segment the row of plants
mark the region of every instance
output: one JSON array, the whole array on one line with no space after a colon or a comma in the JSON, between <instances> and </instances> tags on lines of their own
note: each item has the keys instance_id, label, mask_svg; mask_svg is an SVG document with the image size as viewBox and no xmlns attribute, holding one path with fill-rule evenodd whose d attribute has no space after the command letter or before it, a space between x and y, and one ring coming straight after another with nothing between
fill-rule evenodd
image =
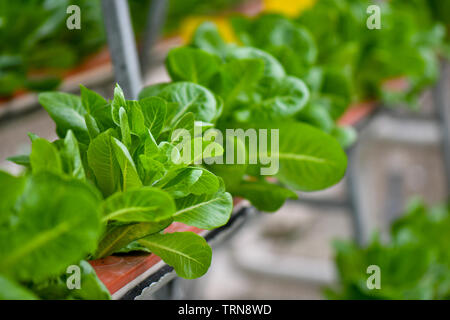
<instances>
[{"instance_id":1,"label":"row of plants","mask_svg":"<svg viewBox=\"0 0 450 320\"><path fill-rule=\"evenodd\" d=\"M211 22L202 23L194 33L188 47L174 50L169 56L167 66L173 80L188 80L205 85L216 92L220 91L217 73L219 69L214 61L227 61L231 55L246 58L263 56L277 66L269 76L280 78L287 75L292 88L300 93L302 89L295 85L293 79L302 79L309 89L310 98L306 104L296 104L296 108L286 109L286 116L292 116L299 121L308 123L337 138L343 147L349 147L356 139L356 133L352 128L336 125L339 119L353 103L364 101L379 101L387 104L404 103L414 106L420 93L438 78L439 56L447 52L444 26L433 18L424 1L422 14L426 19L417 15L415 6L399 5L400 1L383 2L382 13L383 27L379 30L369 30L366 26L367 15L366 10L371 2L366 0L343 1L337 0L323 0L297 17L288 17L281 14L265 13L253 18L233 16L227 21L232 28L224 27L223 21L217 25ZM235 110L228 115L228 120L242 125L259 116L258 106L260 98L257 88L262 86L248 83L248 89L241 88L233 102ZM191 74L189 68L209 69L203 79ZM401 79L404 86L400 90L390 87L388 81L393 79ZM266 87L276 87L272 81Z\"/></svg>"},{"instance_id":2,"label":"row of plants","mask_svg":"<svg viewBox=\"0 0 450 320\"><path fill-rule=\"evenodd\" d=\"M202 147L199 154L194 151L189 161L180 162L177 158L183 158L183 144L174 133L178 128L193 132L199 127L201 133L216 123L226 124L235 96L248 87L237 76L238 67L250 65L257 72L248 76L251 89L258 83L261 91L266 84L277 83L272 93L265 93L263 118L254 126L260 128L279 128L282 142L276 156L280 157L279 181L297 190L316 190L325 188L339 181L345 173L346 157L336 140L316 129L304 124L284 121L291 111L282 117L284 108L303 106L308 101L309 91L300 79L270 77L271 69L277 70L278 62L266 62L263 57L249 59L237 56L223 65L220 75L224 82L217 93L195 83L183 81L146 88L138 101L125 100L122 90L116 86L113 101L107 101L94 92L81 86L81 97L64 93L51 92L39 94L39 100L55 122L60 139L50 142L30 133L32 145L30 155L17 156L9 159L27 168L23 175L17 177L1 173L2 185L9 190L1 195L1 256L0 271L4 285L1 292L3 298L108 298L109 294L86 261L118 253L140 250L153 252L173 267L180 276L187 278L199 277L207 271L211 258L211 249L203 238L193 233L163 233L172 222L176 221L204 229L212 229L224 225L229 219L232 209L232 197L224 188L233 185L233 179L243 186L240 195L257 201L257 206L273 212L288 198L297 197L291 190L270 182L257 175L249 176L268 163L263 161L250 165L197 165L195 160L209 148L215 158L224 150L216 143L198 136L189 141L189 145L200 139ZM68 279L67 268L73 264L82 269L82 282L89 284L80 290L68 290L66 283ZM272 157L272 155L248 148L236 138L234 142L238 148L246 149L245 158ZM291 96L276 102L278 92L289 91L295 89ZM255 196L262 192L268 195L264 203ZM209 168L222 172L222 176L213 174ZM204 73L192 68L192 76ZM277 125L277 120L286 122Z\"/></svg>"},{"instance_id":3,"label":"row of plants","mask_svg":"<svg viewBox=\"0 0 450 320\"><path fill-rule=\"evenodd\" d=\"M213 229L226 224L232 211L232 196L246 198L261 211L275 211L288 199L297 197L296 191L322 190L338 182L345 173L347 161L342 147L350 143L352 135L350 130L337 127L334 121L346 110L341 100L352 101L340 81L348 75L324 71L317 72L318 87L294 74L289 64L268 49L226 44L222 39L216 27L208 22L197 30L190 46L174 49L167 56L167 68L173 82L154 85L143 89L138 100L126 100L120 87L116 87L113 100L109 101L81 86L81 97L64 93L50 92L39 94L39 100L56 124L59 139L51 142L31 134L31 154L10 158L27 169L22 176L15 177L5 173L0 174L1 184L6 191L0 195L0 271L2 284L0 294L4 298L108 298L109 294L86 261L114 254L139 250L153 252L174 268L178 275L187 278L199 277L207 271L211 260L211 249L203 238L191 232L164 233L165 229L173 222L180 222L203 229ZM268 133L269 151L275 142L269 129L279 129L279 142L275 154L249 144L249 139L226 136L227 129L263 129ZM215 127L239 150L243 151L246 162L237 164L199 163L198 159L226 157L227 153L214 138L203 134ZM275 39L297 39L297 23L279 16L261 16L267 24L274 19L282 26ZM82 289L69 291L65 282L70 280L67 271L71 265L78 265L82 271ZM275 157L279 160L279 169L272 179L261 173ZM186 148L199 142L201 147L186 158ZM186 142L177 129L185 129L192 138ZM320 120L328 116L331 120L328 129ZM323 107L318 107L314 100L323 100ZM295 53L308 51L290 49Z\"/></svg>"},{"instance_id":4,"label":"row of plants","mask_svg":"<svg viewBox=\"0 0 450 320\"><path fill-rule=\"evenodd\" d=\"M447 204L430 208L417 198L410 203L406 213L392 224L389 241L381 241L379 234L375 234L370 244L363 247L353 242L335 241L336 262L340 285L336 288L328 288L325 292L327 297L331 299L374 299L415 300L420 299L435 300L450 299L450 235L448 231L450 227L450 206ZM379 287L370 289L367 282L371 272L366 272L368 266L378 266L380 278Z\"/></svg>"},{"instance_id":5,"label":"row of plants","mask_svg":"<svg viewBox=\"0 0 450 320\"><path fill-rule=\"evenodd\" d=\"M366 10L373 2L368 0L341 1L337 0L322 0L299 15L264 14L254 18L239 16L233 16L228 20L239 43L265 50L278 59L289 74L304 79L313 93L312 105L314 110L331 109L330 115L321 117L322 127L329 130L331 121L341 114L350 103L371 100L383 101L389 104L405 103L416 107L417 96L438 78L439 56L449 56L450 51L446 40L446 27L449 23L443 17L450 12L444 3L429 0L401 1L396 0L377 3L380 7L381 29L370 30L366 25L369 15ZM402 90L395 90L389 86L389 80L402 78L406 84Z\"/></svg>"},{"instance_id":6,"label":"row of plants","mask_svg":"<svg viewBox=\"0 0 450 320\"><path fill-rule=\"evenodd\" d=\"M296 197L294 191L277 184L267 182L263 176L252 173L267 165L265 157L280 157L280 169L276 176L279 181L296 190L319 190L338 182L345 173L346 157L338 142L332 137L313 127L284 118L280 124L275 116L270 126L264 121L254 124L259 128L276 128L280 130L280 145L276 156L258 149L246 148L244 143L236 137L231 137L238 148L244 149L246 158L255 157L261 161L251 165L197 164L197 158L219 157L224 150L221 145L203 136L205 130L225 121L231 108L231 92L219 95L196 83L181 81L146 88L138 101L126 100L120 87L116 87L112 101L108 101L92 91L81 86L81 97L66 93L50 92L39 94L39 100L56 124L59 140L50 142L31 133L31 153L9 159L26 167L25 173L18 178L1 172L1 185L8 191L1 194L0 254L0 272L3 284L1 294L3 298L108 298L109 294L86 261L132 251L147 251L157 255L174 268L178 275L185 278L197 278L208 270L211 259L211 249L202 237L192 232L163 233L165 229L175 221L203 229L212 229L226 224L232 211L233 199L228 190L240 190L236 194L250 199L260 208L269 211L277 210L286 199ZM89 284L76 291L68 290L66 283L70 278L66 270L72 265L78 265L82 271L82 282ZM287 106L282 101L272 104L271 98L277 99L275 90L261 111L268 117L277 114ZM255 64L262 74L264 68L271 69L262 59L236 59L227 67L247 63ZM300 80L296 80L302 85L295 102L305 104L308 97L308 90ZM234 74L226 68L222 75L231 89L242 84L228 77ZM177 133L177 129L201 133L187 142ZM186 161L185 147L193 145L199 141L202 149L193 152ZM231 189L233 180L239 181L240 189ZM283 81L277 88L283 89Z\"/></svg>"},{"instance_id":7,"label":"row of plants","mask_svg":"<svg viewBox=\"0 0 450 320\"><path fill-rule=\"evenodd\" d=\"M419 95L438 78L440 57L448 55L445 26L430 10L432 1L390 2L382 5L382 30L370 30L365 27L369 1L346 1L324 0L295 19L278 14L263 14L253 18L234 16L229 20L238 42L228 44L220 34L221 27L209 22L200 25L194 34L189 46L174 49L168 54L166 65L172 82L191 81L202 85L225 98L226 111L216 124L219 129L265 126L278 121L307 123L335 137L343 148L351 145L357 137L352 129L339 127L336 123L351 103L366 100L376 100L390 104L401 103L416 107ZM399 299L436 299L449 298L448 276L449 261L441 256L447 248L444 230L448 227L448 208L440 209L442 220L437 214L429 213L423 205L416 205L409 215L395 225L404 224L402 231L395 231L394 237L401 233L404 241L384 246L376 238L368 248L362 248L354 244L338 244L337 263L343 285L340 291L328 290L328 297L342 299L380 298ZM213 172L224 177L229 192L249 199L255 207L267 211L269 200L277 211L273 196L277 190L249 166L244 175L238 173L238 169L230 165L209 167ZM383 291L368 290L366 267L371 264L379 265L383 271ZM438 240L430 247L425 235L412 235L408 241L404 238L409 229L425 230L425 222L433 226L432 232L439 232ZM140 98L157 95L172 83L162 83L143 89ZM397 91L385 86L386 80L401 78L408 85ZM423 267L413 272L415 259L409 259L419 247L424 255L416 258L421 259ZM304 84L309 89L309 99L304 103L300 103ZM255 58L264 59L264 66L257 69ZM257 186L254 181L262 182L266 187ZM286 184L278 175L278 182ZM249 190L250 181L254 186ZM403 259L401 266L396 263ZM341 33L333 32L333 27Z\"/></svg>"},{"instance_id":8,"label":"row of plants","mask_svg":"<svg viewBox=\"0 0 450 320\"><path fill-rule=\"evenodd\" d=\"M0 50L0 97L8 97L19 90L44 91L56 88L60 84L63 72L78 66L88 56L96 52L106 44L106 39L102 17L100 0L31 0L20 0L14 1L0 0L0 40L3 44ZM172 0L168 2L167 22L164 27L165 32L172 32L178 27L180 22L189 15L208 13L226 8L236 4L239 0L211 0L206 2L197 0ZM136 36L140 37L145 27L150 0L130 0L129 4ZM81 16L81 29L69 30L66 26L66 21L69 15L66 11L70 5L79 5Z\"/></svg>"}]
</instances>

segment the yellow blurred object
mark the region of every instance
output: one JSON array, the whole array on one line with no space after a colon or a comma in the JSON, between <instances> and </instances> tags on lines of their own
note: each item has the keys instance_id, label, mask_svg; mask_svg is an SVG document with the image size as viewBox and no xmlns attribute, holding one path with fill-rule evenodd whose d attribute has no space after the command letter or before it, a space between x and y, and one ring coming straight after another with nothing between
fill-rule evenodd
<instances>
[{"instance_id":1,"label":"yellow blurred object","mask_svg":"<svg viewBox=\"0 0 450 320\"><path fill-rule=\"evenodd\" d=\"M313 6L317 0L263 0L264 7L264 11L278 13L282 13L288 16L294 17L299 15L303 11Z\"/></svg>"},{"instance_id":2,"label":"yellow blurred object","mask_svg":"<svg viewBox=\"0 0 450 320\"><path fill-rule=\"evenodd\" d=\"M184 43L189 43L194 33L198 26L204 22L209 21L215 23L217 26L221 35L226 42L238 42L227 17L209 16L193 16L185 19L182 24L180 30L180 35Z\"/></svg>"}]
</instances>

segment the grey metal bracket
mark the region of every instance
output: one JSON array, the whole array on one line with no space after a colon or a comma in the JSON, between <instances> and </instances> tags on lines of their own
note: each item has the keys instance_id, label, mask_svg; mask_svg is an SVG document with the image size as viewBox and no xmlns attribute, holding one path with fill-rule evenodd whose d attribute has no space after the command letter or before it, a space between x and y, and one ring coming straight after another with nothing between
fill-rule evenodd
<instances>
[{"instance_id":1,"label":"grey metal bracket","mask_svg":"<svg viewBox=\"0 0 450 320\"><path fill-rule=\"evenodd\" d=\"M136 99L142 87L141 75L137 51L134 34L131 23L129 8L127 0L102 0L102 8L108 43L114 69L115 78L123 90L126 98L131 99Z\"/></svg>"},{"instance_id":2,"label":"grey metal bracket","mask_svg":"<svg viewBox=\"0 0 450 320\"><path fill-rule=\"evenodd\" d=\"M150 54L152 48L158 39L165 21L168 4L168 0L152 0L150 4L149 9L147 16L147 21L144 33L143 40L143 45L141 49L140 55L141 71L144 76L145 72L148 68L151 63L149 54Z\"/></svg>"},{"instance_id":3,"label":"grey metal bracket","mask_svg":"<svg viewBox=\"0 0 450 320\"><path fill-rule=\"evenodd\" d=\"M437 113L442 135L442 144L444 156L444 163L446 174L447 189L450 189L450 80L450 64L444 61L441 66L441 76L439 81L433 90L433 95L434 103Z\"/></svg>"}]
</instances>

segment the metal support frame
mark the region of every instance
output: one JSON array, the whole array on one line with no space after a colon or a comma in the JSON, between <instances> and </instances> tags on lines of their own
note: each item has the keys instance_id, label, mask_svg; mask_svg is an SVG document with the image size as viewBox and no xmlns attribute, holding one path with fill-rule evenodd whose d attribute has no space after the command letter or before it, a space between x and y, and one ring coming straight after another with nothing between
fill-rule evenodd
<instances>
[{"instance_id":1,"label":"metal support frame","mask_svg":"<svg viewBox=\"0 0 450 320\"><path fill-rule=\"evenodd\" d=\"M437 84L433 90L433 95L434 105L437 112L438 121L440 125L442 136L442 144L444 155L444 164L446 173L446 177L447 189L450 189L450 80L450 64L446 62L442 62L440 81Z\"/></svg>"},{"instance_id":2,"label":"metal support frame","mask_svg":"<svg viewBox=\"0 0 450 320\"><path fill-rule=\"evenodd\" d=\"M166 19L167 7L167 0L152 0L150 4L149 9L147 16L147 21L144 33L143 45L141 49L140 55L141 71L144 76L146 71L151 64L150 57L151 50L158 39L164 25Z\"/></svg>"},{"instance_id":3,"label":"metal support frame","mask_svg":"<svg viewBox=\"0 0 450 320\"><path fill-rule=\"evenodd\" d=\"M139 64L135 40L131 22L127 0L102 0L102 8L108 43L112 60L116 80L123 90L126 98L131 99L136 99L142 86L141 74Z\"/></svg>"},{"instance_id":4,"label":"metal support frame","mask_svg":"<svg viewBox=\"0 0 450 320\"><path fill-rule=\"evenodd\" d=\"M363 217L360 207L361 207L359 193L360 195L360 189L359 182L357 176L357 163L355 163L357 158L357 146L356 144L350 148L347 153L348 159L348 165L346 177L348 206L350 210L351 217L353 229L354 237L357 243L361 245L365 244L368 238L364 228Z\"/></svg>"},{"instance_id":5,"label":"metal support frame","mask_svg":"<svg viewBox=\"0 0 450 320\"><path fill-rule=\"evenodd\" d=\"M365 245L369 239L370 234L370 230L367 230L363 213L361 209L360 196L361 189L360 182L358 179L358 162L357 158L358 154L358 147L359 141L356 141L354 145L347 150L348 161L348 165L346 177L347 189L347 201L350 211L355 241L361 245ZM356 125L355 128L359 133L367 127L378 114L382 107L380 104L371 114Z\"/></svg>"}]
</instances>

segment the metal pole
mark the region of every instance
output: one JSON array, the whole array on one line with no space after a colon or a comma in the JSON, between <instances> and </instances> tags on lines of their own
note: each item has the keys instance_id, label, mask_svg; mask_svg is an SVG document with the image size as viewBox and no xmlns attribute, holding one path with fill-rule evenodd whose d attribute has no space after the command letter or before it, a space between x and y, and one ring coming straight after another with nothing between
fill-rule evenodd
<instances>
[{"instance_id":1,"label":"metal pole","mask_svg":"<svg viewBox=\"0 0 450 320\"><path fill-rule=\"evenodd\" d=\"M441 130L442 134L442 144L444 156L444 162L447 187L448 191L450 188L450 80L450 65L447 63L442 63L441 74L440 80L433 90L433 96L434 104L436 109Z\"/></svg>"},{"instance_id":2,"label":"metal pole","mask_svg":"<svg viewBox=\"0 0 450 320\"><path fill-rule=\"evenodd\" d=\"M102 0L102 8L108 43L114 69L115 78L123 90L126 98L131 99L136 99L142 86L141 76L134 34L131 23L129 9L127 0Z\"/></svg>"},{"instance_id":3,"label":"metal pole","mask_svg":"<svg viewBox=\"0 0 450 320\"><path fill-rule=\"evenodd\" d=\"M358 165L357 152L357 143L356 143L347 150L348 162L348 166L346 175L347 193L354 235L355 240L358 244L363 245L367 244L368 238L367 233L365 229L364 220L361 209L360 198L360 188L359 181L357 175L358 170L357 165Z\"/></svg>"},{"instance_id":4,"label":"metal pole","mask_svg":"<svg viewBox=\"0 0 450 320\"><path fill-rule=\"evenodd\" d=\"M140 58L141 66L141 71L145 76L145 73L151 63L150 59L150 53L152 48L158 39L159 37L166 18L167 4L167 0L152 0L150 4L148 13L147 17L147 21L144 33L143 46L141 50Z\"/></svg>"}]
</instances>

